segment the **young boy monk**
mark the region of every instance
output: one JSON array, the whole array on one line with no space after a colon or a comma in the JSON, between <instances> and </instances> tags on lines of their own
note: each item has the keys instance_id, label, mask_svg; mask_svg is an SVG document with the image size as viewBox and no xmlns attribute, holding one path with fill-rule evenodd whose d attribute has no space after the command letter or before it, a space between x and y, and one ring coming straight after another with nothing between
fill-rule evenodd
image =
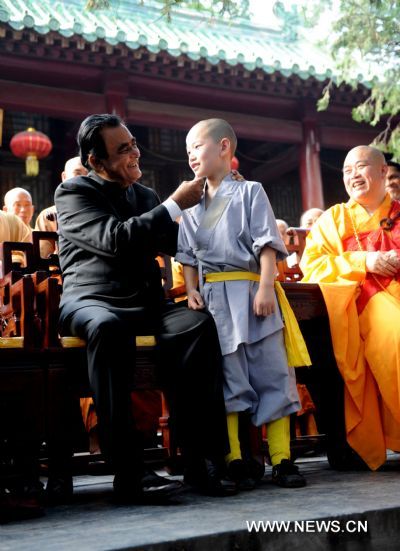
<instances>
[{"instance_id":1,"label":"young boy monk","mask_svg":"<svg viewBox=\"0 0 400 551\"><path fill-rule=\"evenodd\" d=\"M204 196L199 204L183 212L180 227L177 260L183 264L189 308L196 310L207 308L216 321L223 358L224 390L230 447L226 460L228 476L236 482L239 489L252 489L255 485L254 474L242 457L239 436L238 412L249 412L253 425L260 426L267 423L268 446L273 467L272 480L282 487L299 487L305 485L305 480L290 459L290 428L289 415L300 409L294 370L288 367L283 335L283 323L274 288L277 261L285 257L287 253L277 227L274 215L265 191L260 183L247 181L231 173L231 159L235 152L237 141L233 128L223 119L209 119L200 122L191 128L186 139L189 164L196 178L205 178Z\"/></svg>"}]
</instances>

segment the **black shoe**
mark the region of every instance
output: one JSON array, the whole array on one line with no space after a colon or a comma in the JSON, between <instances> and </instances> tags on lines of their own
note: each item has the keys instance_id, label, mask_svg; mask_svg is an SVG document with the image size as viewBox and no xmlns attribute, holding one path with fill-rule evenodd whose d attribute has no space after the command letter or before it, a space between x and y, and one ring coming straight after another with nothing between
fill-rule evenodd
<instances>
[{"instance_id":1,"label":"black shoe","mask_svg":"<svg viewBox=\"0 0 400 551\"><path fill-rule=\"evenodd\" d=\"M48 504L53 505L68 503L72 502L73 490L73 482L72 475L69 474L61 476L57 476L49 475L48 481L46 486L45 495L45 499Z\"/></svg>"},{"instance_id":2,"label":"black shoe","mask_svg":"<svg viewBox=\"0 0 400 551\"><path fill-rule=\"evenodd\" d=\"M34 478L30 480L20 481L15 485L9 493L1 491L0 496L0 524L19 520L23 520L40 517L44 515L44 510L42 506L43 498L43 485L39 479Z\"/></svg>"},{"instance_id":3,"label":"black shoe","mask_svg":"<svg viewBox=\"0 0 400 551\"><path fill-rule=\"evenodd\" d=\"M0 494L0 524L21 520L25 520L42 517L44 514L44 510L38 497L34 495L15 495L11 494Z\"/></svg>"},{"instance_id":4,"label":"black shoe","mask_svg":"<svg viewBox=\"0 0 400 551\"><path fill-rule=\"evenodd\" d=\"M116 501L120 503L164 504L166 504L170 499L183 491L184 487L181 482L165 478L158 475L151 470L147 470L141 479L133 478L129 475L118 473L115 475L113 484L114 488L114 496Z\"/></svg>"},{"instance_id":5,"label":"black shoe","mask_svg":"<svg viewBox=\"0 0 400 551\"><path fill-rule=\"evenodd\" d=\"M226 480L222 480L215 464L208 460L200 460L186 467L184 475L184 482L191 487L193 491L200 494L215 497L226 497L234 495L237 493L236 483Z\"/></svg>"},{"instance_id":6,"label":"black shoe","mask_svg":"<svg viewBox=\"0 0 400 551\"><path fill-rule=\"evenodd\" d=\"M229 479L235 482L238 491L248 491L256 489L256 482L250 475L249 471L245 462L241 459L237 459L230 462L227 466L227 474Z\"/></svg>"},{"instance_id":7,"label":"black shoe","mask_svg":"<svg viewBox=\"0 0 400 551\"><path fill-rule=\"evenodd\" d=\"M304 477L300 474L298 467L293 464L290 460L283 459L280 464L274 466L272 472L272 479L273 483L279 486L286 488L297 488L302 487L306 485L306 481Z\"/></svg>"},{"instance_id":8,"label":"black shoe","mask_svg":"<svg viewBox=\"0 0 400 551\"><path fill-rule=\"evenodd\" d=\"M248 458L250 459L244 459L249 476L258 484L263 478L265 474L265 465L261 463L257 460L253 458Z\"/></svg>"}]
</instances>

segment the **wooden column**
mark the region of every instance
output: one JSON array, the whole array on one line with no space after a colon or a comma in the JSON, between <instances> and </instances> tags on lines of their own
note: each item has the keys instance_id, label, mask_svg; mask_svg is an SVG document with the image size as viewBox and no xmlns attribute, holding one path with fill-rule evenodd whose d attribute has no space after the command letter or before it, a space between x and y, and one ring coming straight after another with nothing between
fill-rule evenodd
<instances>
[{"instance_id":1,"label":"wooden column","mask_svg":"<svg viewBox=\"0 0 400 551\"><path fill-rule=\"evenodd\" d=\"M126 72L114 71L105 71L104 90L107 112L118 115L123 119L126 119L127 114L126 103L129 93L128 78Z\"/></svg>"},{"instance_id":2,"label":"wooden column","mask_svg":"<svg viewBox=\"0 0 400 551\"><path fill-rule=\"evenodd\" d=\"M314 207L324 209L323 187L322 182L319 154L320 149L317 134L315 120L307 118L303 120L303 141L300 152L300 168L301 190L303 211L307 210Z\"/></svg>"}]
</instances>

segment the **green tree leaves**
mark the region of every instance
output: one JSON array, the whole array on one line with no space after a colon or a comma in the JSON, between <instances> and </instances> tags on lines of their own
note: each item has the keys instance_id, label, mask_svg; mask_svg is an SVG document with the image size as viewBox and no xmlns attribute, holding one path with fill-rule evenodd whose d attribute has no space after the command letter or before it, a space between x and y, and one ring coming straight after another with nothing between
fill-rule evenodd
<instances>
[{"instance_id":1,"label":"green tree leaves","mask_svg":"<svg viewBox=\"0 0 400 551\"><path fill-rule=\"evenodd\" d=\"M390 152L400 160L400 127L395 117L400 111L400 3L396 0L340 0L335 19L332 25L333 37L324 42L330 47L333 56L336 61L335 84L329 83L318 103L318 109L322 110L328 107L333 88L344 82L354 87L358 84L357 73L363 73L370 89L370 96L352 111L353 118L358 122L366 122L374 126L380 122L386 122L386 129L378 135L374 143L385 151ZM333 3L319 0L313 24L322 17L332 17L331 7ZM372 79L373 73L377 78Z\"/></svg>"}]
</instances>

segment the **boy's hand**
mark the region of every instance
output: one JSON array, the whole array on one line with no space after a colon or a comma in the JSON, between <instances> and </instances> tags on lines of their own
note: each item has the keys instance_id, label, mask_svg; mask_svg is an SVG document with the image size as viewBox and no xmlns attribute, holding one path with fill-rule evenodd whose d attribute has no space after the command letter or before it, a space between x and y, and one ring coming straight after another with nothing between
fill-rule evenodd
<instances>
[{"instance_id":1,"label":"boy's hand","mask_svg":"<svg viewBox=\"0 0 400 551\"><path fill-rule=\"evenodd\" d=\"M189 309L198 310L204 309L204 302L200 294L195 288L187 293L188 297L188 305Z\"/></svg>"},{"instance_id":2,"label":"boy's hand","mask_svg":"<svg viewBox=\"0 0 400 551\"><path fill-rule=\"evenodd\" d=\"M255 296L253 306L253 311L256 316L262 316L264 317L274 313L275 311L275 297L274 286L260 286Z\"/></svg>"},{"instance_id":3,"label":"boy's hand","mask_svg":"<svg viewBox=\"0 0 400 551\"><path fill-rule=\"evenodd\" d=\"M200 178L189 181L183 181L180 185L170 197L177 203L181 210L184 210L193 206L200 202L201 198L203 194L204 186L204 178Z\"/></svg>"}]
</instances>

